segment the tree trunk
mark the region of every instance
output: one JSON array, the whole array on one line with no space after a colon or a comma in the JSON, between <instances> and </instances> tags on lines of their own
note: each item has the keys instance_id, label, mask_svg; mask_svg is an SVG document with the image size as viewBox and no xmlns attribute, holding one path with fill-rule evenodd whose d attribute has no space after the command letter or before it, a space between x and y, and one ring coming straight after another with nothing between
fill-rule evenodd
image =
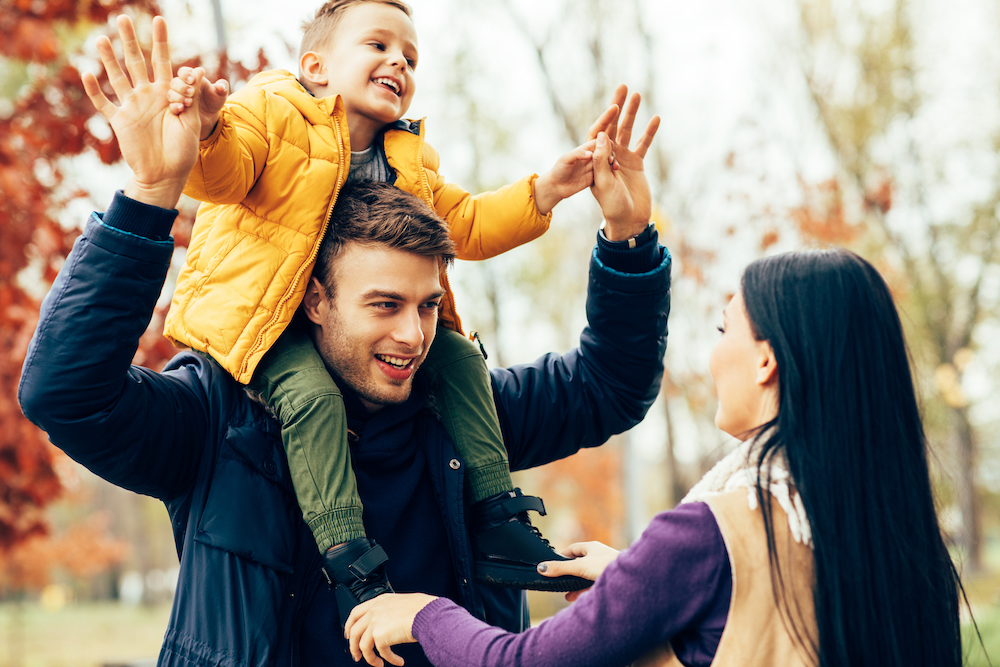
<instances>
[{"instance_id":1,"label":"tree trunk","mask_svg":"<svg viewBox=\"0 0 1000 667\"><path fill-rule=\"evenodd\" d=\"M952 438L956 448L958 468L957 491L957 499L961 513L962 520L960 540L966 551L966 561L964 567L965 573L976 573L982 570L981 543L981 533L979 517L979 506L976 489L976 455L972 429L966 408L952 408Z\"/></svg>"},{"instance_id":2,"label":"tree trunk","mask_svg":"<svg viewBox=\"0 0 1000 667\"><path fill-rule=\"evenodd\" d=\"M675 438L669 401L666 396L662 395L662 401L665 425L665 458L666 488L665 507L674 508L686 493L681 481L675 453Z\"/></svg>"}]
</instances>

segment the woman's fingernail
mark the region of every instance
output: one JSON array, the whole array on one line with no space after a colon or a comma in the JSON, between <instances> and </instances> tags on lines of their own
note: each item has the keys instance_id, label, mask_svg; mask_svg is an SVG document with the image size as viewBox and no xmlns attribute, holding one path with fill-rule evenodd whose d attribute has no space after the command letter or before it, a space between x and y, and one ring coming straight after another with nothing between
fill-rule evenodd
<instances>
[{"instance_id":1,"label":"woman's fingernail","mask_svg":"<svg viewBox=\"0 0 1000 667\"><path fill-rule=\"evenodd\" d=\"M544 563L540 563L537 567L538 572L545 572L549 569L548 568L547 564L543 562Z\"/></svg>"}]
</instances>

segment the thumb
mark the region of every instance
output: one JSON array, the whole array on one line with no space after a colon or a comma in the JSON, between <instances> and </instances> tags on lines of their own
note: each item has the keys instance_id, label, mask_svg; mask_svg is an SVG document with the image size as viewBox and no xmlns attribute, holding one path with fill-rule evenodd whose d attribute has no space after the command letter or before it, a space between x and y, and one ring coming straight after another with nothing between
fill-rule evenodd
<instances>
[{"instance_id":1,"label":"thumb","mask_svg":"<svg viewBox=\"0 0 1000 667\"><path fill-rule=\"evenodd\" d=\"M564 563L573 561L546 561L538 564L537 571L547 577L557 577L564 576L567 572Z\"/></svg>"},{"instance_id":2,"label":"thumb","mask_svg":"<svg viewBox=\"0 0 1000 667\"><path fill-rule=\"evenodd\" d=\"M229 85L227 79L218 79L212 86L211 92L217 97L224 99L228 96L229 90Z\"/></svg>"},{"instance_id":3,"label":"thumb","mask_svg":"<svg viewBox=\"0 0 1000 667\"><path fill-rule=\"evenodd\" d=\"M203 110L212 113L220 111L228 96L229 90L228 80L220 79L213 83L209 83L205 78L205 93L203 103Z\"/></svg>"},{"instance_id":4,"label":"thumb","mask_svg":"<svg viewBox=\"0 0 1000 667\"><path fill-rule=\"evenodd\" d=\"M599 192L608 192L614 185L615 180L612 166L610 158L613 144L609 139L606 133L602 132L598 134L598 136L592 157L594 169L594 187Z\"/></svg>"},{"instance_id":5,"label":"thumb","mask_svg":"<svg viewBox=\"0 0 1000 667\"><path fill-rule=\"evenodd\" d=\"M596 578L595 574L589 571L588 565L586 561L578 558L564 561L548 561L540 563L537 567L538 572L547 577L574 576L581 577L592 581Z\"/></svg>"}]
</instances>

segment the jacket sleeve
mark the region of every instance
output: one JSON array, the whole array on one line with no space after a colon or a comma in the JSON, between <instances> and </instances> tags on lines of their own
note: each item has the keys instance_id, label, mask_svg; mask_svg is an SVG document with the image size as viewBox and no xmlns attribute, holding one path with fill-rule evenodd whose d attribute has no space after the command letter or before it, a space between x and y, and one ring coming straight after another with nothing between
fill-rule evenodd
<instances>
[{"instance_id":1,"label":"jacket sleeve","mask_svg":"<svg viewBox=\"0 0 1000 667\"><path fill-rule=\"evenodd\" d=\"M518 633L510 633L476 619L448 599L434 600L416 615L412 629L431 662L438 667L465 665L516 667L537 667L568 664L583 667L633 664L645 653L670 642L687 664L709 664L715 654L727 618L732 590L732 577L726 545L712 511L704 503L691 503L657 515L639 539L606 568L586 595L537 626ZM642 664L666 664L638 661Z\"/></svg>"},{"instance_id":2,"label":"jacket sleeve","mask_svg":"<svg viewBox=\"0 0 1000 667\"><path fill-rule=\"evenodd\" d=\"M491 370L495 397L512 471L529 468L566 457L582 448L602 445L610 436L626 431L641 420L657 396L662 378L670 298L670 254L656 243L655 233L652 238L658 263L654 269L640 273L625 273L609 267L596 248L591 260L586 310L588 321L577 348L565 354L548 354L530 364Z\"/></svg>"},{"instance_id":3,"label":"jacket sleeve","mask_svg":"<svg viewBox=\"0 0 1000 667\"><path fill-rule=\"evenodd\" d=\"M552 214L539 214L534 197L534 182L537 176L532 175L497 190L473 196L457 185L445 181L438 171L439 159L435 150L425 143L423 158L436 211L448 222L452 239L456 244L458 258L465 260L482 260L496 256L539 237L548 229Z\"/></svg>"},{"instance_id":4,"label":"jacket sleeve","mask_svg":"<svg viewBox=\"0 0 1000 667\"><path fill-rule=\"evenodd\" d=\"M184 366L163 375L131 364L140 338L146 330L162 288L172 253L173 239L157 240L128 231L144 213L162 217L168 212L134 202L119 194L103 220L95 213L72 250L41 307L39 323L28 348L17 396L26 417L48 433L51 442L101 477L127 489L166 500L182 494L194 479L208 430L203 389L193 366Z\"/></svg>"},{"instance_id":5,"label":"jacket sleeve","mask_svg":"<svg viewBox=\"0 0 1000 667\"><path fill-rule=\"evenodd\" d=\"M222 110L218 124L212 134L200 143L198 159L185 187L184 193L201 201L218 204L235 204L244 200L258 179L265 165L269 151L268 135L266 123L268 95L258 87L248 86L231 97Z\"/></svg>"}]
</instances>

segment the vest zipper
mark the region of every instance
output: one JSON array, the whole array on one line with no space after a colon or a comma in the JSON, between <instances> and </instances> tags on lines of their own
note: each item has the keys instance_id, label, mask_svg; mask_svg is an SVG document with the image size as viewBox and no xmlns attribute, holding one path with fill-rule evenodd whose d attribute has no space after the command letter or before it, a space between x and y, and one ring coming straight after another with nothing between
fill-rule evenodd
<instances>
[{"instance_id":1,"label":"vest zipper","mask_svg":"<svg viewBox=\"0 0 1000 667\"><path fill-rule=\"evenodd\" d=\"M429 183L422 159L425 127L422 119L418 135L418 148L416 157L417 169L419 175L422 195L425 202L431 209L436 211ZM464 335L461 320L458 314L455 296L446 271L442 266L440 273L442 286L451 303L451 308L456 331Z\"/></svg>"},{"instance_id":2,"label":"vest zipper","mask_svg":"<svg viewBox=\"0 0 1000 667\"><path fill-rule=\"evenodd\" d=\"M347 153L339 123L334 113L334 127L338 143L340 148L338 176L334 192L329 204L324 224L307 260L297 272L289 288L281 298L270 320L259 331L252 346L244 357L239 372L239 378L246 374L249 361L263 344L264 334L275 325L285 304L295 292L302 277L308 268L313 267L320 246L325 236L337 200L345 179L345 158Z\"/></svg>"}]
</instances>

